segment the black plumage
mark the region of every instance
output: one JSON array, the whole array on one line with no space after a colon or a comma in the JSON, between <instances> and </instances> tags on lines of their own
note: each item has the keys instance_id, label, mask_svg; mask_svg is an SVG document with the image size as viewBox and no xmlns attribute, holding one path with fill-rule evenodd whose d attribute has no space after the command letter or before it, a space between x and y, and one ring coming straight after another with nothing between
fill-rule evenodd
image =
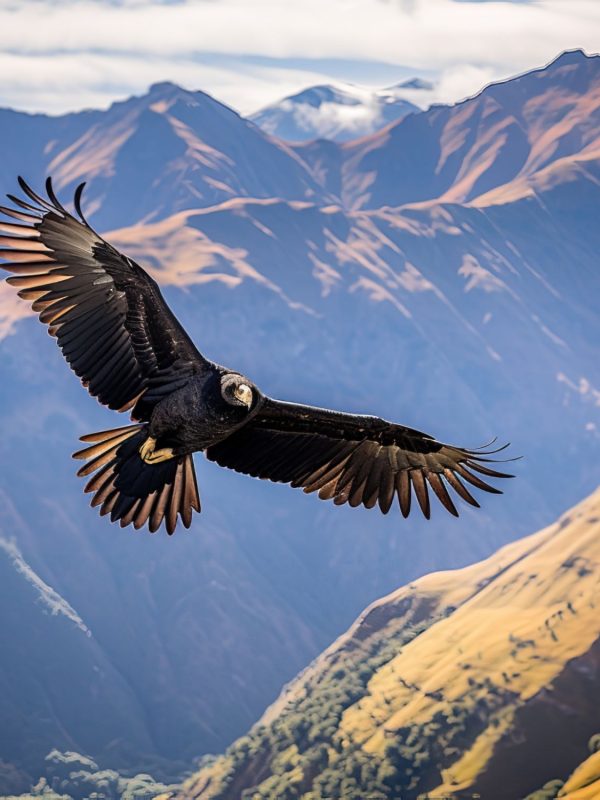
<instances>
[{"instance_id":1,"label":"black plumage","mask_svg":"<svg viewBox=\"0 0 600 800\"><path fill-rule=\"evenodd\" d=\"M84 491L93 493L92 505L124 526L130 524L156 531L164 521L168 534L174 531L178 517L189 528L193 510L201 510L192 456L198 450L218 464L255 477L289 484L343 505L375 507L387 514L396 497L403 517L410 513L412 493L425 517L430 518L430 488L449 513L459 515L447 487L469 504L479 506L464 483L491 493L501 493L477 475L496 478L513 477L486 466L495 450L473 450L446 445L419 431L374 417L355 415L277 401L262 394L247 378L212 362L201 355L166 304L155 281L139 265L116 250L89 226L81 210L82 183L74 195L75 218L57 200L50 178L46 181L47 198L38 195L19 177L26 200L8 195L17 208L0 207L8 221L0 220L0 257L13 275L7 279L34 308L89 393L111 409L131 412L132 425L80 437L88 445L73 456L87 461L77 474L90 477Z\"/></svg>"}]
</instances>

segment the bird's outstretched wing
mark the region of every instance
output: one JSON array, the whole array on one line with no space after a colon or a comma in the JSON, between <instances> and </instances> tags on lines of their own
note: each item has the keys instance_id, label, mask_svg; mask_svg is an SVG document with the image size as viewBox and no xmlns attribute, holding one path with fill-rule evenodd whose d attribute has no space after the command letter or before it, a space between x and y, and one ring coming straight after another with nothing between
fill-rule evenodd
<instances>
[{"instance_id":1,"label":"bird's outstretched wing","mask_svg":"<svg viewBox=\"0 0 600 800\"><path fill-rule=\"evenodd\" d=\"M40 197L19 177L20 185L28 200L7 196L18 208L0 207L0 211L9 221L0 220L0 267L16 274L7 279L32 306L57 342L69 364L93 397L112 409L122 411L131 410L134 420L148 420L155 404L163 397L185 383L191 375L206 363L166 304L155 281L138 265L110 245L88 225L81 211L82 184L76 191L74 203L79 219L70 214L55 197L50 178L46 183L48 198Z\"/></svg>"},{"instance_id":2,"label":"bird's outstretched wing","mask_svg":"<svg viewBox=\"0 0 600 800\"><path fill-rule=\"evenodd\" d=\"M446 445L421 432L374 417L340 413L313 407L280 402L266 398L261 410L243 427L223 441L207 449L206 456L218 464L252 476L301 487L307 492L318 491L320 499L333 499L334 503L371 508L377 503L384 514L388 512L396 495L403 515L408 516L411 505L411 485L425 518L430 517L429 485L445 508L453 515L458 516L456 507L448 491L446 483L466 502L475 506L479 505L462 481L487 492L502 493L472 472L496 478L513 477L487 467L491 450L473 450Z\"/></svg>"}]
</instances>

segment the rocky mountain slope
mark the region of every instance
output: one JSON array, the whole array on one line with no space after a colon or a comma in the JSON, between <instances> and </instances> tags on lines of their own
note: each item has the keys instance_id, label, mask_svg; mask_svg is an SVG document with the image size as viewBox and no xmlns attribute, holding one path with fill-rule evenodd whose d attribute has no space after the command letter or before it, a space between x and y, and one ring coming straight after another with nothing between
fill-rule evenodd
<instances>
[{"instance_id":1,"label":"rocky mountain slope","mask_svg":"<svg viewBox=\"0 0 600 800\"><path fill-rule=\"evenodd\" d=\"M68 196L78 179L91 177L84 203L92 223L153 270L178 316L206 355L246 372L272 396L384 415L460 444L477 445L496 435L513 440L513 453L526 455L504 497L483 498L481 510L462 508L459 521L435 512L431 521L328 506L312 497L229 473L197 459L203 512L190 534L159 538L113 529L89 510L69 456L81 434L117 423L86 396L39 325L28 318L9 286L0 289L0 412L1 508L0 537L16 549L38 579L67 604L91 635L87 637L69 618L50 619L12 559L5 559L0 618L14 611L27 624L6 623L17 659L0 658L0 682L17 690L0 701L0 715L27 704L26 681L35 681L47 712L42 729L34 717L20 719L22 739L33 744L18 751L8 741L0 755L26 787L43 771L43 754L53 748L84 750L102 767L124 765L168 782L200 753L220 751L251 725L285 683L347 627L358 612L375 598L431 570L462 566L550 520L597 484L600 414L598 360L599 167L591 144L600 137L594 109L600 61L578 53L562 57L544 72L520 77L514 107L538 105L550 132L577 107L590 109L588 122L575 125L566 158L560 148L523 182L501 159L493 182L498 191L464 201L401 204L407 183L398 178L393 206L356 208L351 161L365 143L318 143L290 149L208 97L165 84L106 111L52 118L3 112L0 139L11 158L0 161L0 187L14 191L14 169L38 183L48 170L58 175L61 195ZM77 692L77 715L67 716L72 690L69 669L48 668L28 630L43 630L50 621L64 627L71 660L104 675L105 689L132 711L136 734L122 741L120 710ZM480 104L485 93L463 105L453 127L457 140L483 147L494 129L472 126L468 103ZM372 180L378 185L400 156L391 151ZM429 151L413 143L413 163L430 170ZM377 140L382 147L409 119L394 125ZM440 108L419 115L427 126Z\"/></svg>"},{"instance_id":2,"label":"rocky mountain slope","mask_svg":"<svg viewBox=\"0 0 600 800\"><path fill-rule=\"evenodd\" d=\"M115 103L106 111L88 111L55 117L0 110L0 142L11 158L2 160L0 167L0 184L7 192L14 184L16 163L33 185L40 185L48 174L53 176L57 189L72 194L73 187L82 181L88 181L87 207L89 216L99 230L164 217L180 209L211 205L240 195L261 198L280 196L322 201L323 192L298 157L284 144L264 134L258 127L203 92L189 92L170 82L154 84L146 95Z\"/></svg>"},{"instance_id":3,"label":"rocky mountain slope","mask_svg":"<svg viewBox=\"0 0 600 800\"><path fill-rule=\"evenodd\" d=\"M292 682L247 736L184 784L177 797L210 800L250 797L314 800L329 797L415 798L424 791L436 796L471 797L475 792L491 800L522 797L548 781L568 775L578 765L600 723L594 698L599 690L600 620L596 611L600 576L600 489L545 530L505 547L487 560L461 570L427 575L371 605L350 629ZM571 793L575 785L590 784L597 760L595 754L564 787L570 798L596 795Z\"/></svg>"},{"instance_id":4,"label":"rocky mountain slope","mask_svg":"<svg viewBox=\"0 0 600 800\"><path fill-rule=\"evenodd\" d=\"M433 106L427 113L408 116L398 124L367 139L346 145L343 163L343 202L353 207L368 208L430 201L471 202L483 197L485 202L504 202L519 195L534 193L541 176L545 185L569 180L567 176L579 167L583 169L598 158L598 121L600 117L600 56L585 57L579 50L563 54L545 68L487 87L477 96L453 106ZM418 150L419 159L412 155Z\"/></svg>"}]
</instances>

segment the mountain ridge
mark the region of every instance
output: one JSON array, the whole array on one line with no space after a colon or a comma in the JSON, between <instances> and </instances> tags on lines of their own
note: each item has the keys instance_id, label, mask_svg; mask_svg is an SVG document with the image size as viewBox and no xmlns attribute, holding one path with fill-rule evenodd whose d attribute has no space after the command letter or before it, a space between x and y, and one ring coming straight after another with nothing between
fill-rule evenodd
<instances>
[{"instance_id":1,"label":"mountain ridge","mask_svg":"<svg viewBox=\"0 0 600 800\"><path fill-rule=\"evenodd\" d=\"M582 149L582 138L590 134L596 144L599 97L600 56L588 56L578 50L563 53L544 68L527 72L512 79L488 85L473 97L451 106L432 106L428 111L409 116L387 129L360 141L346 144L343 170L352 175L343 191L345 204L352 208L375 208L384 205L398 206L409 203L433 201L472 202L479 196L519 177L530 175L551 162L562 147L563 155L573 156ZM422 157L416 162L410 157L418 141ZM559 124L564 118L567 122L572 118L571 127L564 131ZM545 131L547 141L538 135Z\"/></svg>"},{"instance_id":2,"label":"mountain ridge","mask_svg":"<svg viewBox=\"0 0 600 800\"><path fill-rule=\"evenodd\" d=\"M588 741L598 730L597 713L584 699L597 690L600 629L594 605L600 576L600 494L600 490L563 515L554 525L505 547L485 561L457 571L430 574L373 603L344 634L294 680L243 739L185 783L175 797L187 800L226 800L239 796L318 799L341 792L345 798L399 796L414 800L424 792L460 797L474 791L492 799L521 797L554 778L566 777L579 765Z\"/></svg>"}]
</instances>

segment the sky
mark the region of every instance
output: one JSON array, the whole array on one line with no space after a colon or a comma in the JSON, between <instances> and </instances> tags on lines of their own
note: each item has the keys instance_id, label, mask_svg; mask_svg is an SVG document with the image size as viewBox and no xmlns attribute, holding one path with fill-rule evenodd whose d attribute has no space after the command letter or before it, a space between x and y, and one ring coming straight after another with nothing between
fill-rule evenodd
<instances>
[{"instance_id":1,"label":"sky","mask_svg":"<svg viewBox=\"0 0 600 800\"><path fill-rule=\"evenodd\" d=\"M600 50L600 0L0 0L0 106L52 113L106 107L113 101L144 93L151 83L170 80L190 89L202 89L246 115L297 90L319 83L351 83L380 89L416 75L435 81L435 90L427 102L454 102L476 93L485 84L546 64L565 49L582 48L591 54Z\"/></svg>"}]
</instances>

